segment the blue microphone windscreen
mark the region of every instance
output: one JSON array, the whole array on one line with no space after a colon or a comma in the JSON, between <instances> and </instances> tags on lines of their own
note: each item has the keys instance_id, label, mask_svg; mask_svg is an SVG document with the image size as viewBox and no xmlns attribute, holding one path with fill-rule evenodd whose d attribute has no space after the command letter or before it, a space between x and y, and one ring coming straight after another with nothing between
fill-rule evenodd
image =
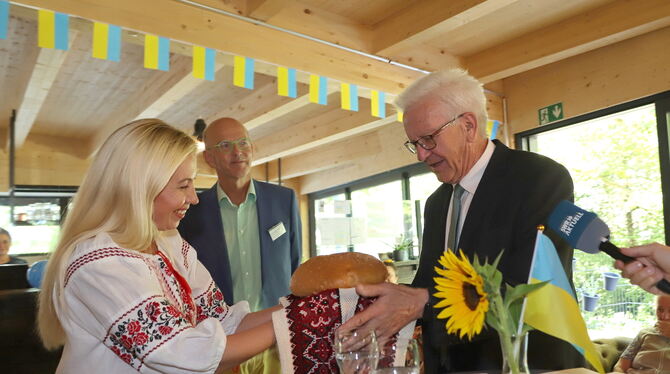
<instances>
[{"instance_id":1,"label":"blue microphone windscreen","mask_svg":"<svg viewBox=\"0 0 670 374\"><path fill-rule=\"evenodd\" d=\"M579 248L586 243L580 241L585 231L590 225L591 222L598 218L595 214L584 210L569 202L564 200L559 203L551 214L548 221L548 226L567 241L573 248L588 250L592 248ZM597 243L594 249L598 249Z\"/></svg>"}]
</instances>

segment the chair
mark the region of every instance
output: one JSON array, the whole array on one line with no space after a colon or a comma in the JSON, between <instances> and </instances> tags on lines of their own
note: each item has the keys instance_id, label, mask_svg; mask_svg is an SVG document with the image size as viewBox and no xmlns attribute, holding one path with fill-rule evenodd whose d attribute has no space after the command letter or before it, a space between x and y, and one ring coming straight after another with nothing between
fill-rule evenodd
<instances>
[{"instance_id":1,"label":"chair","mask_svg":"<svg viewBox=\"0 0 670 374\"><path fill-rule=\"evenodd\" d=\"M27 272L28 268L29 268L27 264L4 264L0 266L0 290L19 289L23 289L32 287L28 284L27 277Z\"/></svg>"},{"instance_id":2,"label":"chair","mask_svg":"<svg viewBox=\"0 0 670 374\"><path fill-rule=\"evenodd\" d=\"M38 373L55 373L62 351L49 352L43 347L36 333L36 315L37 297L40 291L34 288L0 290L0 340L0 348L3 358L0 364L3 373L27 374Z\"/></svg>"}]
</instances>

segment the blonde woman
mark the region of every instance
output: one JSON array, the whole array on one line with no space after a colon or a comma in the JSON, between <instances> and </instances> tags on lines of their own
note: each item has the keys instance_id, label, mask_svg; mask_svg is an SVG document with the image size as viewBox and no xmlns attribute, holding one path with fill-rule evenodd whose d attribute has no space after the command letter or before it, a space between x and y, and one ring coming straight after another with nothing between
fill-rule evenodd
<instances>
[{"instance_id":1,"label":"blonde woman","mask_svg":"<svg viewBox=\"0 0 670 374\"><path fill-rule=\"evenodd\" d=\"M49 262L39 299L38 328L45 347L53 349L65 345L58 373L221 373L269 347L275 342L270 318L273 308L250 314L246 301L227 306L208 272L197 259L195 251L175 230L190 205L198 203L193 183L196 169L196 144L188 135L158 120L150 119L132 122L113 133L99 151L78 191L63 226L60 240Z\"/></svg>"}]
</instances>

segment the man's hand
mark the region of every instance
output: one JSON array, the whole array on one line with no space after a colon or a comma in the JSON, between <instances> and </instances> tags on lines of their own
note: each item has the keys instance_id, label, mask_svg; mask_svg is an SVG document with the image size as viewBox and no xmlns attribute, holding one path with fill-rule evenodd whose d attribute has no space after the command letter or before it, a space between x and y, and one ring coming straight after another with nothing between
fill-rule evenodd
<instances>
[{"instance_id":1,"label":"man's hand","mask_svg":"<svg viewBox=\"0 0 670 374\"><path fill-rule=\"evenodd\" d=\"M389 283L382 283L375 285L360 285L355 288L359 295L367 297L377 297L376 301L365 310L355 315L339 328L344 331L360 330L364 332L374 330L378 340L383 341L392 336L410 322L421 317L423 313L424 307L428 300L428 289L415 288Z\"/></svg>"},{"instance_id":2,"label":"man's hand","mask_svg":"<svg viewBox=\"0 0 670 374\"><path fill-rule=\"evenodd\" d=\"M621 270L624 277L630 279L631 283L638 285L649 292L656 294L662 294L655 286L658 281L664 278L670 278L670 248L658 243L653 243L641 246L628 248L622 248L622 253L637 259L625 265L621 260L615 261L615 267Z\"/></svg>"}]
</instances>

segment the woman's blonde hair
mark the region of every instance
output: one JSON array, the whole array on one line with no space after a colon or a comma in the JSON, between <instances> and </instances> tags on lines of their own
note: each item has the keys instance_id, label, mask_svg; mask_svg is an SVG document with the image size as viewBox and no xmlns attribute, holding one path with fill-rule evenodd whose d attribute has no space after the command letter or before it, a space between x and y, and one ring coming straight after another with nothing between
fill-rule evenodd
<instances>
[{"instance_id":1,"label":"woman's blonde hair","mask_svg":"<svg viewBox=\"0 0 670 374\"><path fill-rule=\"evenodd\" d=\"M108 233L116 243L122 247L142 252L147 250L158 235L158 230L152 219L153 201L166 185L177 168L187 157L196 153L197 149L195 141L185 133L157 119L143 119L134 121L116 130L100 148L75 196L62 228L59 242L50 257L40 293L37 321L38 332L46 349L55 349L65 343L65 333L53 307L63 290L63 272L70 256L77 244L100 233Z\"/></svg>"}]
</instances>

